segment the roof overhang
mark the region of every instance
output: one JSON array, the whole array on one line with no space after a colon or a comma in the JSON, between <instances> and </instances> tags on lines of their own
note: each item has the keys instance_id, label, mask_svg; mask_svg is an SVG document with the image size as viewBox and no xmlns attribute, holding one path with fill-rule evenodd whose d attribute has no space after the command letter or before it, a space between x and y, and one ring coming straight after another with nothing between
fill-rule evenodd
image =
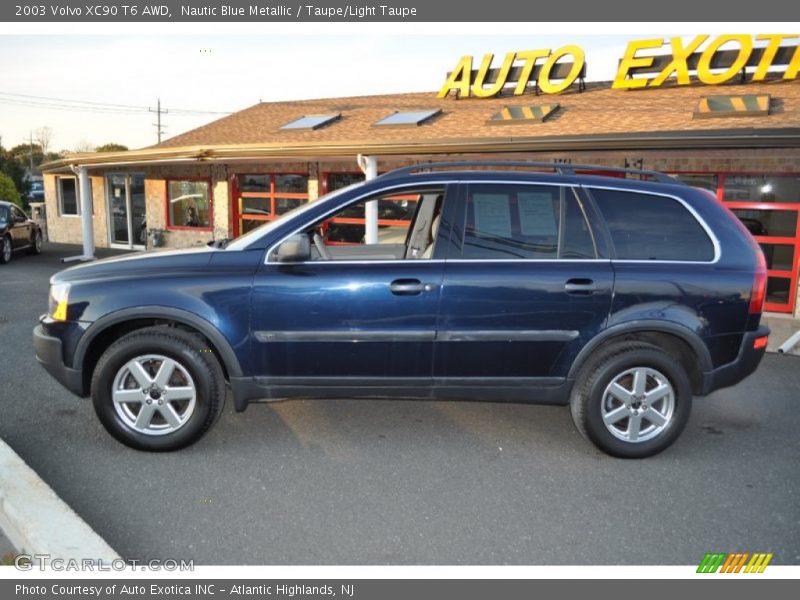
<instances>
[{"instance_id":1,"label":"roof overhang","mask_svg":"<svg viewBox=\"0 0 800 600\"><path fill-rule=\"evenodd\" d=\"M177 147L157 147L120 152L77 154L41 165L42 172L57 172L77 165L98 168L212 162L252 161L262 159L307 159L311 157L330 157L362 154L389 156L463 153L532 152L588 150L635 150L723 148L775 148L800 147L800 128L767 129L737 128L697 131L637 132L571 136L535 136L374 142L376 141L328 142L293 144L256 144Z\"/></svg>"}]
</instances>

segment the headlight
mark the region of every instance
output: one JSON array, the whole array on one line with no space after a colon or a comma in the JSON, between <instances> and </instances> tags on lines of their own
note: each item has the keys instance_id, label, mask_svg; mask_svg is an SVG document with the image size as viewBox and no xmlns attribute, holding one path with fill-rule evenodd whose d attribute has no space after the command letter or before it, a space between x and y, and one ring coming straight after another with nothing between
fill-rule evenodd
<instances>
[{"instance_id":1,"label":"headlight","mask_svg":"<svg viewBox=\"0 0 800 600\"><path fill-rule=\"evenodd\" d=\"M70 288L70 283L59 283L51 286L49 300L49 311L50 315L54 320L61 321L65 321L67 317L68 296Z\"/></svg>"}]
</instances>

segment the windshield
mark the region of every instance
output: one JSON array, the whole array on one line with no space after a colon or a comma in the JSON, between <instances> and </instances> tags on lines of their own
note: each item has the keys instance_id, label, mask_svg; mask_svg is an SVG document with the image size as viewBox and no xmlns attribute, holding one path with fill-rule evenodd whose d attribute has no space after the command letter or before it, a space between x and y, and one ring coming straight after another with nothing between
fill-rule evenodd
<instances>
[{"instance_id":1,"label":"windshield","mask_svg":"<svg viewBox=\"0 0 800 600\"><path fill-rule=\"evenodd\" d=\"M286 219L296 216L318 205L319 202L328 200L353 189L364 185L364 182L358 182L329 193L315 201L310 201L296 207L285 213L276 219L268 222L252 230L237 238L225 247L226 250L240 250L245 248L268 233L284 223Z\"/></svg>"}]
</instances>

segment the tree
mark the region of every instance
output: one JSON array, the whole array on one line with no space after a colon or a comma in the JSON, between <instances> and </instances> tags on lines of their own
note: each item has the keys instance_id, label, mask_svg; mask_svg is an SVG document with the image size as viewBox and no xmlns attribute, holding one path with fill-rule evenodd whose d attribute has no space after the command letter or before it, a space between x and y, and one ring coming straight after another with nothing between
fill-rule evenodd
<instances>
[{"instance_id":1,"label":"tree","mask_svg":"<svg viewBox=\"0 0 800 600\"><path fill-rule=\"evenodd\" d=\"M16 190L25 198L29 194L30 188L30 182L26 176L26 169L29 163L29 155L24 153L20 153L21 159L14 155L13 149L10 151L0 147L0 172L10 178ZM29 150L29 145L24 148Z\"/></svg>"},{"instance_id":2,"label":"tree","mask_svg":"<svg viewBox=\"0 0 800 600\"><path fill-rule=\"evenodd\" d=\"M121 144L115 143L107 143L102 145L95 148L95 152L107 152L126 151L130 149L126 146Z\"/></svg>"},{"instance_id":3,"label":"tree","mask_svg":"<svg viewBox=\"0 0 800 600\"><path fill-rule=\"evenodd\" d=\"M53 137L53 131L51 127L47 126L43 126L35 130L34 135L34 139L38 144L43 154L47 154L49 147Z\"/></svg>"},{"instance_id":4,"label":"tree","mask_svg":"<svg viewBox=\"0 0 800 600\"><path fill-rule=\"evenodd\" d=\"M29 167L31 162L31 155L34 168L42 163L44 157L41 147L37 144L24 143L13 147L9 152L13 158L23 166L25 167Z\"/></svg>"},{"instance_id":5,"label":"tree","mask_svg":"<svg viewBox=\"0 0 800 600\"><path fill-rule=\"evenodd\" d=\"M77 153L82 153L93 152L95 149L94 145L82 138L74 147L73 151Z\"/></svg>"},{"instance_id":6,"label":"tree","mask_svg":"<svg viewBox=\"0 0 800 600\"><path fill-rule=\"evenodd\" d=\"M0 173L0 200L3 200L12 202L22 209L23 207L22 199L12 179L4 173Z\"/></svg>"}]
</instances>

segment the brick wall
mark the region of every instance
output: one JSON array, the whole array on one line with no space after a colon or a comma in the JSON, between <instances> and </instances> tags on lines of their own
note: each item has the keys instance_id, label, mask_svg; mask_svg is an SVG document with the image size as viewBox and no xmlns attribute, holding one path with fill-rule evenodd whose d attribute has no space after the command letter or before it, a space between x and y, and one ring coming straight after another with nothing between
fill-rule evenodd
<instances>
[{"instance_id":1,"label":"brick wall","mask_svg":"<svg viewBox=\"0 0 800 600\"><path fill-rule=\"evenodd\" d=\"M57 178L63 176L69 176L69 174L54 175L50 174L44 174L45 201L48 236L50 241L61 243L82 244L82 221L80 216L60 216L57 187ZM108 245L108 234L104 179L102 176L91 176L92 200L94 232L94 242L96 247L104 247ZM76 176L76 185L79 189L79 183Z\"/></svg>"}]
</instances>

